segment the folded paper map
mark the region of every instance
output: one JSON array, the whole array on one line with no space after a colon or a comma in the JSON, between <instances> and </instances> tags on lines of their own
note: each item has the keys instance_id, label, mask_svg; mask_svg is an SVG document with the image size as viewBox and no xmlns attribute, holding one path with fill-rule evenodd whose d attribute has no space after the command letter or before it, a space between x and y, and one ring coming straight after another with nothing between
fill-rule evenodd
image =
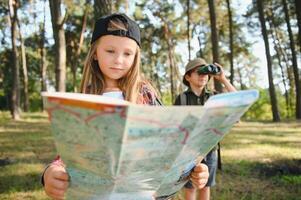
<instances>
[{"instance_id":1,"label":"folded paper map","mask_svg":"<svg viewBox=\"0 0 301 200\"><path fill-rule=\"evenodd\" d=\"M188 180L189 175L195 164L201 161L204 157L225 135L258 97L258 90L247 90L238 92L219 94L210 98L204 106L149 106L132 104L126 101L95 95L68 93L42 93L46 108L48 112L57 151L66 165L70 178L70 185L67 192L67 199L94 200L134 200L167 199L179 191Z\"/></svg>"}]
</instances>

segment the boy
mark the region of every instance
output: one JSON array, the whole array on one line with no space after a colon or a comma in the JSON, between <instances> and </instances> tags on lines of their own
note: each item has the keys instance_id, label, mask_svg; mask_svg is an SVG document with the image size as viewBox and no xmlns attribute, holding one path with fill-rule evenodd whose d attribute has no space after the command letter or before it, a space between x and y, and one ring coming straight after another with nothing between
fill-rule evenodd
<instances>
[{"instance_id":1,"label":"boy","mask_svg":"<svg viewBox=\"0 0 301 200\"><path fill-rule=\"evenodd\" d=\"M225 87L228 92L232 92L236 91L233 85L229 82L225 76L222 66L216 63L214 64L220 67L220 72L216 74L200 74L196 71L200 68L208 65L205 60L200 58L196 58L188 63L185 68L185 73L183 77L183 82L188 88L186 91L179 95L178 95L174 104L177 105L204 105L210 96L216 94L208 90L207 85L208 82L211 77L215 78L215 80L220 81ZM209 178L207 183L205 187L199 190L199 200L210 200L210 187L215 186L215 177L217 166L217 153L216 148L213 148L207 155L202 162L208 166L209 170ZM190 181L184 186L186 200L194 200L195 196L196 190Z\"/></svg>"}]
</instances>

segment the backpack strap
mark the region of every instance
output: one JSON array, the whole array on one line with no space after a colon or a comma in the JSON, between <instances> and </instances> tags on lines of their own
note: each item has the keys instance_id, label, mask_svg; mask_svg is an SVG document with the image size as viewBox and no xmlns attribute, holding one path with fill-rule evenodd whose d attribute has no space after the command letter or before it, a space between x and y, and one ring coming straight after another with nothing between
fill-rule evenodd
<instances>
[{"instance_id":1,"label":"backpack strap","mask_svg":"<svg viewBox=\"0 0 301 200\"><path fill-rule=\"evenodd\" d=\"M180 94L180 104L183 105L187 105L187 96L184 92Z\"/></svg>"}]
</instances>

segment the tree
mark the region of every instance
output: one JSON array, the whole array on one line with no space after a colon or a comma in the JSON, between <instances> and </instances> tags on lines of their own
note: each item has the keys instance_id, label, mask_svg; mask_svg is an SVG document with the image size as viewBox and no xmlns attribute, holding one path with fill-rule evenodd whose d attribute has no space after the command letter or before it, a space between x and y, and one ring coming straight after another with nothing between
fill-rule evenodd
<instances>
[{"instance_id":1,"label":"tree","mask_svg":"<svg viewBox=\"0 0 301 200\"><path fill-rule=\"evenodd\" d=\"M209 10L210 15L211 33L211 37L213 56L213 62L215 62L219 63L219 54L218 39L218 35L216 25L216 17L214 0L208 0ZM220 92L222 91L222 86L220 82L216 81L214 81L214 85L215 89L216 90Z\"/></svg>"},{"instance_id":2,"label":"tree","mask_svg":"<svg viewBox=\"0 0 301 200\"><path fill-rule=\"evenodd\" d=\"M77 92L78 82L79 84L78 78L80 74L81 68L84 62L84 56L86 53L87 45L89 41L84 41L85 35L86 30L90 28L88 22L93 20L89 20L94 18L93 16L91 2L90 0L85 0L83 5L76 5L72 2L67 5L68 11L73 14L69 16L67 21L66 19L65 27L67 54L68 59L67 62L67 66L71 72L69 76L67 76L67 90L70 91Z\"/></svg>"},{"instance_id":3,"label":"tree","mask_svg":"<svg viewBox=\"0 0 301 200\"><path fill-rule=\"evenodd\" d=\"M282 0L284 12L285 14L285 19L289 35L290 47L292 58L292 62L294 74L295 83L296 95L296 117L297 119L301 119L301 88L299 78L299 73L296 54L295 48L295 44L293 35L290 23L290 20L288 8L286 0Z\"/></svg>"},{"instance_id":4,"label":"tree","mask_svg":"<svg viewBox=\"0 0 301 200\"><path fill-rule=\"evenodd\" d=\"M39 43L40 55L40 59L41 65L40 63L41 75L41 91L47 91L46 77L46 73L47 67L46 59L45 38L45 19L46 15L45 10L46 7L45 2L47 0L44 0L43 18L43 21L39 28L40 28L40 38Z\"/></svg>"},{"instance_id":5,"label":"tree","mask_svg":"<svg viewBox=\"0 0 301 200\"><path fill-rule=\"evenodd\" d=\"M12 69L13 75L13 84L11 100L11 111L12 117L15 121L16 120L20 119L20 93L19 86L20 82L19 71L19 56L16 44L17 34L17 10L19 6L19 2L16 0L9 0L9 12L11 28L11 37L12 51L12 55L13 71Z\"/></svg>"},{"instance_id":6,"label":"tree","mask_svg":"<svg viewBox=\"0 0 301 200\"><path fill-rule=\"evenodd\" d=\"M17 22L18 26L19 34L21 45L21 54L23 77L23 81L24 101L24 111L27 112L29 111L29 101L28 84L28 74L26 58L26 53L23 36L22 37L21 26L18 17L17 18Z\"/></svg>"},{"instance_id":7,"label":"tree","mask_svg":"<svg viewBox=\"0 0 301 200\"><path fill-rule=\"evenodd\" d=\"M96 20L101 17L112 13L112 1L106 0L94 0L94 19Z\"/></svg>"},{"instance_id":8,"label":"tree","mask_svg":"<svg viewBox=\"0 0 301 200\"><path fill-rule=\"evenodd\" d=\"M262 33L265 46L266 55L267 63L268 74L269 84L269 90L271 101L272 111L273 117L273 121L276 122L280 121L280 117L278 109L277 99L275 91L275 89L273 81L273 77L272 62L270 52L268 39L267 30L265 23L265 19L264 15L263 4L262 0L255 0L255 2L257 6L257 10L259 15L259 19L261 26L261 31Z\"/></svg>"},{"instance_id":9,"label":"tree","mask_svg":"<svg viewBox=\"0 0 301 200\"><path fill-rule=\"evenodd\" d=\"M272 38L275 51L276 51L276 55L275 55L277 58L278 64L281 70L281 75L284 88L285 92L286 110L286 117L288 118L290 115L290 106L289 93L287 88L286 79L283 66L282 57L285 58L285 57L283 54L283 50L281 46L279 45L280 43L280 41L278 37L277 36L277 30L274 18L273 12L270 8L269 10L267 20L269 24L271 30L270 30ZM287 62L284 63L287 65Z\"/></svg>"},{"instance_id":10,"label":"tree","mask_svg":"<svg viewBox=\"0 0 301 200\"><path fill-rule=\"evenodd\" d=\"M188 53L189 57L188 58L190 62L191 59L191 53L190 38L190 0L187 0L187 35L188 49Z\"/></svg>"},{"instance_id":11,"label":"tree","mask_svg":"<svg viewBox=\"0 0 301 200\"><path fill-rule=\"evenodd\" d=\"M137 4L135 15L136 20L143 29L141 29L141 37L148 40L142 39L142 72L147 72L148 78L154 78L154 82L162 95L163 103L172 104L174 97L182 88L180 73L177 65L181 58L180 54L175 53L175 47L180 42L187 43L187 27L186 12L183 12L181 16L176 16L175 10L176 6L172 3L153 0L155 1L143 1ZM147 9L153 12L148 14L149 18L144 15L141 11ZM153 18L158 22L156 25L148 19ZM151 75L151 70L156 74ZM158 84L158 79L161 82Z\"/></svg>"},{"instance_id":12,"label":"tree","mask_svg":"<svg viewBox=\"0 0 301 200\"><path fill-rule=\"evenodd\" d=\"M288 41L289 41L286 30L281 27L285 25L285 20L282 15L283 13L282 4L278 1L271 1L267 7L266 13L267 15L267 20L269 24L270 29L269 31L272 37L273 45L274 43L274 48L276 53L273 57L277 59L279 67L280 67L282 80L285 91L285 96L287 112L287 117L291 117L291 113L295 112L295 108L293 108L293 101L295 98L295 87L293 74L293 70L291 65L291 61L290 48ZM287 89L287 81L289 86ZM286 75L285 73L286 70Z\"/></svg>"},{"instance_id":13,"label":"tree","mask_svg":"<svg viewBox=\"0 0 301 200\"><path fill-rule=\"evenodd\" d=\"M230 62L230 81L232 85L233 83L234 75L234 71L233 54L233 49L234 51L233 42L233 30L232 17L231 4L230 0L226 0L227 4L228 13L229 27L229 34L230 50L229 58Z\"/></svg>"},{"instance_id":14,"label":"tree","mask_svg":"<svg viewBox=\"0 0 301 200\"><path fill-rule=\"evenodd\" d=\"M174 48L172 43L171 45L170 39L171 37L170 30L168 22L165 21L164 17L160 16L160 17L164 24L163 25L164 38L165 38L168 49L169 66L170 68L170 78L171 88L170 86L171 94L171 101L174 102L175 95L174 77L174 72L175 66L173 54L173 50Z\"/></svg>"},{"instance_id":15,"label":"tree","mask_svg":"<svg viewBox=\"0 0 301 200\"><path fill-rule=\"evenodd\" d=\"M66 17L66 13L64 18L61 11L62 0L49 0L51 15L52 22L53 32L55 43L55 68L56 86L56 90L62 92L66 90L65 79L66 81L66 44L64 27L63 27Z\"/></svg>"},{"instance_id":16,"label":"tree","mask_svg":"<svg viewBox=\"0 0 301 200\"><path fill-rule=\"evenodd\" d=\"M300 53L301 51L301 8L300 10L301 5L301 1L299 0L295 0L295 8L297 17L298 31L298 37L299 43Z\"/></svg>"}]
</instances>

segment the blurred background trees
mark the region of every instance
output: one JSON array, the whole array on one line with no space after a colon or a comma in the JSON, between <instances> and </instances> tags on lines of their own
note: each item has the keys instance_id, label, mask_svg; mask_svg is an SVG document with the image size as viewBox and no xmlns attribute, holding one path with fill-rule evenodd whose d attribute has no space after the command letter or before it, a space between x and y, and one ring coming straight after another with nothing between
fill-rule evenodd
<instances>
[{"instance_id":1,"label":"blurred background trees","mask_svg":"<svg viewBox=\"0 0 301 200\"><path fill-rule=\"evenodd\" d=\"M244 117L251 120L268 120L279 121L283 119L301 119L301 83L300 76L301 36L300 9L296 9L301 3L297 0L255 0L242 2L235 0L183 0L169 1L147 0L131 1L117 0L113 1L101 0L8 0L0 2L0 42L0 110L10 110L13 119L19 119L21 111L42 111L41 91L59 91L78 92L84 60L88 50L95 19L107 14L115 12L124 12L137 21L141 29L142 39L142 70L146 78L150 79L158 90L164 103L168 105L172 104L176 95L185 89L182 83L182 77L187 60L197 57L204 57L209 63L216 62L221 63L227 71L227 75L233 84L240 90L255 88L260 90L261 97ZM222 86L215 83L210 84L217 90L223 90ZM258 50L265 52L258 57Z\"/></svg>"}]
</instances>

